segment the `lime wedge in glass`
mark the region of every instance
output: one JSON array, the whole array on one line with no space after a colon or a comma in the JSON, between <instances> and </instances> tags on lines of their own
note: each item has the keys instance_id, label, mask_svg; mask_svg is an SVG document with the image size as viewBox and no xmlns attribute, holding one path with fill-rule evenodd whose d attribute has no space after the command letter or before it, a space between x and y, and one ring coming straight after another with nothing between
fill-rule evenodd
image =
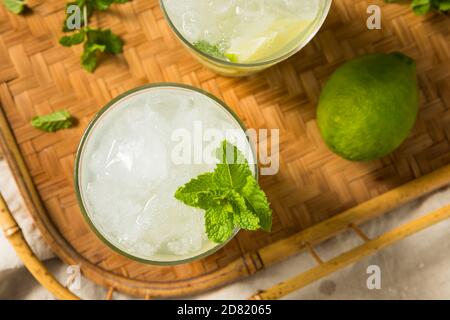
<instances>
[{"instance_id":1,"label":"lime wedge in glass","mask_svg":"<svg viewBox=\"0 0 450 320\"><path fill-rule=\"evenodd\" d=\"M259 61L275 55L286 48L291 43L302 34L302 33L311 23L311 21L307 20L282 19L274 22L264 31L257 35L252 37L239 37L232 40L229 48L225 51L225 55L230 61L239 63Z\"/></svg>"}]
</instances>

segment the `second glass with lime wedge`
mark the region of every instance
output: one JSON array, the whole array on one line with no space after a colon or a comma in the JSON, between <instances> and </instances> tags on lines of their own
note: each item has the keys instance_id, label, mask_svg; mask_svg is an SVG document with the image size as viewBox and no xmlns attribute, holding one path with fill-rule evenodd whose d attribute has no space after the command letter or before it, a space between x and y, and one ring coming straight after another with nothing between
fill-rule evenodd
<instances>
[{"instance_id":1,"label":"second glass with lime wedge","mask_svg":"<svg viewBox=\"0 0 450 320\"><path fill-rule=\"evenodd\" d=\"M161 5L168 21L175 33L200 61L208 67L221 74L235 76L245 75L263 70L289 57L297 52L312 39L323 23L331 5L331 0L161 0Z\"/></svg>"}]
</instances>

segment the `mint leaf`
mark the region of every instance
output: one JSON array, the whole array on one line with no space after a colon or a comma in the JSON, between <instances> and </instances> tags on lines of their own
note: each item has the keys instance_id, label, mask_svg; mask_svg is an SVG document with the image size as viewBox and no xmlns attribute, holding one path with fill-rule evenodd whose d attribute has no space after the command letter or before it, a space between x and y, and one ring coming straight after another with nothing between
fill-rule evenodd
<instances>
[{"instance_id":1,"label":"mint leaf","mask_svg":"<svg viewBox=\"0 0 450 320\"><path fill-rule=\"evenodd\" d=\"M106 10L110 7L113 2L113 0L96 0L92 1L87 1L90 2L91 2L93 7L98 10Z\"/></svg>"},{"instance_id":2,"label":"mint leaf","mask_svg":"<svg viewBox=\"0 0 450 320\"><path fill-rule=\"evenodd\" d=\"M123 44L122 40L109 29L104 30L98 29L88 28L87 33L87 38L88 43L102 45L105 47L105 52L114 54L121 53L123 49Z\"/></svg>"},{"instance_id":3,"label":"mint leaf","mask_svg":"<svg viewBox=\"0 0 450 320\"><path fill-rule=\"evenodd\" d=\"M49 132L53 132L58 130L65 129L71 127L73 123L70 115L66 110L61 110L47 115L39 116L34 117L31 122L32 126L38 129Z\"/></svg>"},{"instance_id":4,"label":"mint leaf","mask_svg":"<svg viewBox=\"0 0 450 320\"><path fill-rule=\"evenodd\" d=\"M205 221L206 233L209 239L214 242L218 243L222 243L229 239L232 234L234 229L233 218L230 206L224 205L226 206L218 206L212 207L207 209L205 213Z\"/></svg>"},{"instance_id":5,"label":"mint leaf","mask_svg":"<svg viewBox=\"0 0 450 320\"><path fill-rule=\"evenodd\" d=\"M418 15L423 15L427 13L432 10L432 5L431 0L413 0L411 6L414 12Z\"/></svg>"},{"instance_id":6,"label":"mint leaf","mask_svg":"<svg viewBox=\"0 0 450 320\"><path fill-rule=\"evenodd\" d=\"M411 3L411 7L415 14L420 15L424 15L432 11L436 11L445 13L446 12L450 11L450 0L412 0ZM406 1L400 0L385 0L386 3L401 3Z\"/></svg>"},{"instance_id":7,"label":"mint leaf","mask_svg":"<svg viewBox=\"0 0 450 320\"><path fill-rule=\"evenodd\" d=\"M450 0L442 0L439 4L439 10L443 12L448 11L450 11Z\"/></svg>"},{"instance_id":8,"label":"mint leaf","mask_svg":"<svg viewBox=\"0 0 450 320\"><path fill-rule=\"evenodd\" d=\"M215 190L211 190L211 187L214 183L214 177L213 173L207 173L202 175L201 175L196 178L191 180L186 184L178 189L175 194L175 198L190 206L199 208L206 209L214 204L218 205L220 204L216 198Z\"/></svg>"},{"instance_id":9,"label":"mint leaf","mask_svg":"<svg viewBox=\"0 0 450 320\"><path fill-rule=\"evenodd\" d=\"M219 160L221 162L217 165L215 177L216 183L226 188L235 189L239 190L245 185L247 176L252 176L252 173L244 156L237 148L226 141L221 144L221 147L217 149L216 156Z\"/></svg>"},{"instance_id":10,"label":"mint leaf","mask_svg":"<svg viewBox=\"0 0 450 320\"><path fill-rule=\"evenodd\" d=\"M90 28L84 28L84 29L70 36L65 36L60 39L60 43L65 46L70 46L84 42L84 50L81 57L81 65L89 72L93 72L97 66L97 55L104 52L114 54L122 52L123 46L122 40L109 29L106 30Z\"/></svg>"},{"instance_id":11,"label":"mint leaf","mask_svg":"<svg viewBox=\"0 0 450 320\"><path fill-rule=\"evenodd\" d=\"M248 230L255 230L262 229L269 232L271 228L272 211L266 196L257 183L244 156L237 147L224 140L216 151L216 155L219 161L214 171L200 175L179 188L175 193L175 198L190 206L205 210L205 225L208 237L212 241L222 243L231 236L235 228L240 228Z\"/></svg>"},{"instance_id":12,"label":"mint leaf","mask_svg":"<svg viewBox=\"0 0 450 320\"><path fill-rule=\"evenodd\" d=\"M233 190L230 193L230 198L233 209L234 214L233 219L235 225L247 230L252 230L252 231L260 229L260 221L259 217L254 214L248 207L245 198L240 194Z\"/></svg>"},{"instance_id":13,"label":"mint leaf","mask_svg":"<svg viewBox=\"0 0 450 320\"><path fill-rule=\"evenodd\" d=\"M100 52L104 52L106 48L104 45L100 45L95 43L86 42L84 45L84 49L83 53L81 57L81 63L84 68L89 72L93 72L95 69L97 65L97 53Z\"/></svg>"},{"instance_id":14,"label":"mint leaf","mask_svg":"<svg viewBox=\"0 0 450 320\"><path fill-rule=\"evenodd\" d=\"M85 38L85 34L84 30L80 30L80 31L69 36L63 36L59 41L60 44L64 46L69 47L73 45L79 44L84 42Z\"/></svg>"},{"instance_id":15,"label":"mint leaf","mask_svg":"<svg viewBox=\"0 0 450 320\"><path fill-rule=\"evenodd\" d=\"M268 232L271 230L272 224L272 212L270 208L270 205L266 196L253 177L247 177L246 184L242 190L242 194L246 201L247 206L259 219L261 228Z\"/></svg>"},{"instance_id":16,"label":"mint leaf","mask_svg":"<svg viewBox=\"0 0 450 320\"><path fill-rule=\"evenodd\" d=\"M103 11L109 9L109 7L114 3L121 4L131 1L129 0L87 0L88 5L89 4L95 9Z\"/></svg>"},{"instance_id":17,"label":"mint leaf","mask_svg":"<svg viewBox=\"0 0 450 320\"><path fill-rule=\"evenodd\" d=\"M3 0L3 2L6 8L11 12L15 14L19 14L23 12L26 7L25 1L23 0Z\"/></svg>"},{"instance_id":18,"label":"mint leaf","mask_svg":"<svg viewBox=\"0 0 450 320\"><path fill-rule=\"evenodd\" d=\"M107 53L116 54L122 52L123 44L122 40L109 29L105 30L89 28L86 28L86 32L85 30L87 40L84 45L84 51L81 57L81 63L84 68L89 72L93 72L97 65L97 57L98 53L106 52Z\"/></svg>"}]
</instances>

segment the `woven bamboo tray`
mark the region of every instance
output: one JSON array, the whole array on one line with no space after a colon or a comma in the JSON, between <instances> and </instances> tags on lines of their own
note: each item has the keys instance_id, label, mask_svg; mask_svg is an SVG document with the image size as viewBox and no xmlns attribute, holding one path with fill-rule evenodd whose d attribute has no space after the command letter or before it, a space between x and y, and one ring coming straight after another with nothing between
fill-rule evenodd
<instances>
[{"instance_id":1,"label":"woven bamboo tray","mask_svg":"<svg viewBox=\"0 0 450 320\"><path fill-rule=\"evenodd\" d=\"M325 26L309 45L289 60L260 74L247 78L227 78L219 76L199 65L179 43L164 20L157 0L134 0L93 18L93 25L111 28L126 41L123 55L104 58L94 75L86 73L79 64L80 48L66 49L57 43L63 19L64 0L28 0L33 12L24 16L11 15L0 5L0 96L2 108L0 145L12 169L28 208L46 240L57 255L68 264L80 265L84 276L109 288L108 298L116 290L135 295L149 297L165 297L191 294L240 279L305 249L309 250L319 264L319 269L308 275L306 281L279 292L283 293L311 282L382 247L364 236L356 225L450 183L450 37L450 19L443 15L415 16L406 5L386 5L380 1L375 1L382 9L383 27L380 31L366 29L367 8L373 1L335 0ZM181 82L200 87L223 99L238 114L249 128L280 128L280 172L276 176L262 177L261 184L269 196L274 212L273 232L269 234L242 232L224 248L212 256L193 263L172 267L160 267L141 264L117 255L99 241L84 221L77 205L73 185L74 154L86 125L96 112L113 97L129 89L146 83L159 81ZM417 125L408 140L393 154L380 160L364 163L352 163L333 155L321 140L315 120L315 110L321 87L336 67L345 61L361 54L376 51L402 51L417 60L421 90L421 108ZM314 245L348 228L358 233L367 243L363 250L353 252L343 260L324 263L313 249ZM77 127L51 134L41 132L28 125L32 116L66 108L79 120ZM383 240L383 244L397 240L441 220L442 214L412 228ZM18 229L9 221L8 233L14 234ZM256 297L277 297L279 294Z\"/></svg>"}]
</instances>

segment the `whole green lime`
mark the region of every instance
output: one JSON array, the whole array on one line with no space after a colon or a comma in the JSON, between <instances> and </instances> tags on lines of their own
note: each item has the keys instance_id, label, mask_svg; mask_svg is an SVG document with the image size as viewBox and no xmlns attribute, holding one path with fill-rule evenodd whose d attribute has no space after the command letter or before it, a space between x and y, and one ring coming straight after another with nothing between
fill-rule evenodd
<instances>
[{"instance_id":1,"label":"whole green lime","mask_svg":"<svg viewBox=\"0 0 450 320\"><path fill-rule=\"evenodd\" d=\"M319 128L326 143L332 151L346 159L356 161L365 161L380 158L392 152L406 139L413 127L418 113L419 95L416 74L416 66L414 60L400 53L393 53L389 54L371 54L363 56L346 63L337 69L326 84L321 94L317 115Z\"/></svg>"}]
</instances>

